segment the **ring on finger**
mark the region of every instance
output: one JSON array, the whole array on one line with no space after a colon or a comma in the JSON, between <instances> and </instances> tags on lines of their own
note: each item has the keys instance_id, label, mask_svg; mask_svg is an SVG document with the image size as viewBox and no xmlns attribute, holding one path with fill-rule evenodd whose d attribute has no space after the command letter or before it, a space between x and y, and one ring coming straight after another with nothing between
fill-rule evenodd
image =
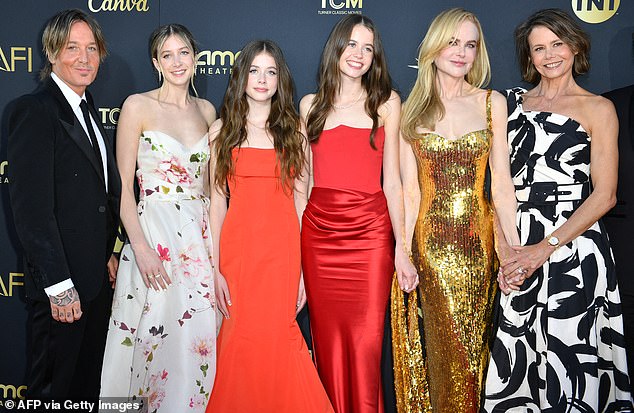
<instances>
[{"instance_id":1,"label":"ring on finger","mask_svg":"<svg viewBox=\"0 0 634 413\"><path fill-rule=\"evenodd\" d=\"M517 268L517 272L520 274L524 274L525 272L525 271L522 266L520 266Z\"/></svg>"}]
</instances>

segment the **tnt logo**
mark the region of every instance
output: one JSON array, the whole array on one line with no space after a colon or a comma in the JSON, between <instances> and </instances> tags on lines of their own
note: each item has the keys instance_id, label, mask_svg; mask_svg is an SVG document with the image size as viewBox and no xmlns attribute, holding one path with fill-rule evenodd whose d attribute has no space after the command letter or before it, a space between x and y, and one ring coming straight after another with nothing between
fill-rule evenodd
<instances>
[{"instance_id":1,"label":"tnt logo","mask_svg":"<svg viewBox=\"0 0 634 413\"><path fill-rule=\"evenodd\" d=\"M318 12L318 14L352 14L356 13L360 14L363 7L363 0L321 0L321 8Z\"/></svg>"},{"instance_id":2,"label":"tnt logo","mask_svg":"<svg viewBox=\"0 0 634 413\"><path fill-rule=\"evenodd\" d=\"M32 72L33 60L32 47L25 47L13 46L4 48L0 47L0 71L11 72L15 72L16 69L25 70L28 72Z\"/></svg>"},{"instance_id":3,"label":"tnt logo","mask_svg":"<svg viewBox=\"0 0 634 413\"><path fill-rule=\"evenodd\" d=\"M620 5L620 0L572 0L572 8L577 17L585 22L594 24L603 22L609 19L615 15Z\"/></svg>"}]
</instances>

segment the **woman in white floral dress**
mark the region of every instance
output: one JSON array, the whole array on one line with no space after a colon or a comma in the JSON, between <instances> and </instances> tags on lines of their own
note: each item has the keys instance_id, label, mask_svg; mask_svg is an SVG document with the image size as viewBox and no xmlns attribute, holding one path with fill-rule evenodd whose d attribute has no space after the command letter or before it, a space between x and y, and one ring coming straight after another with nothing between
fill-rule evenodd
<instances>
[{"instance_id":1,"label":"woman in white floral dress","mask_svg":"<svg viewBox=\"0 0 634 413\"><path fill-rule=\"evenodd\" d=\"M122 178L121 217L130 242L124 246L121 256L103 366L101 396L147 397L148 412L203 412L212 387L215 374L215 349L216 325L215 321L211 240L208 228L208 199L205 194L209 153L207 131L217 115L211 103L190 95L195 67L196 52L191 34L184 26L174 24L160 27L152 34L150 48L161 86L157 89L128 97L122 107L117 132L117 160ZM134 194L135 174L140 188L138 206Z\"/></svg>"}]
</instances>

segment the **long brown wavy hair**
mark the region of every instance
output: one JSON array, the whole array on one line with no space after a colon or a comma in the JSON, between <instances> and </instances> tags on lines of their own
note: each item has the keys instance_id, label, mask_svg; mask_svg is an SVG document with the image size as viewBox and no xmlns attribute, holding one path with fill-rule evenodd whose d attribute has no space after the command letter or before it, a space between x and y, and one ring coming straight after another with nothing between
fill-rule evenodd
<instances>
[{"instance_id":1,"label":"long brown wavy hair","mask_svg":"<svg viewBox=\"0 0 634 413\"><path fill-rule=\"evenodd\" d=\"M250 67L255 57L261 53L266 53L274 59L277 66L278 79L277 92L272 96L271 107L266 127L272 137L278 165L281 182L285 191L290 194L294 187L294 180L300 177L306 161L304 150L305 139L301 132L301 122L293 103L294 86L290 71L279 46L270 40L255 40L246 44L236 59L220 113L222 126L213 144L216 158L214 185L226 194L226 180L235 171L231 152L235 148L240 148L247 138L247 117L250 109L245 91L247 85Z\"/></svg>"},{"instance_id":2,"label":"long brown wavy hair","mask_svg":"<svg viewBox=\"0 0 634 413\"><path fill-rule=\"evenodd\" d=\"M389 99L392 89L392 81L388 71L384 51L378 30L370 18L357 14L351 14L342 18L334 27L324 47L321 58L318 77L318 89L307 117L307 133L309 141L316 141L322 133L327 116L332 110L335 97L339 91L341 83L341 75L339 65L339 60L348 44L353 28L357 25L361 25L371 31L374 35L373 60L369 69L362 77L362 84L368 96L365 103L365 110L373 123L370 135L370 144L375 150L374 139L376 131L379 126L378 108Z\"/></svg>"}]
</instances>

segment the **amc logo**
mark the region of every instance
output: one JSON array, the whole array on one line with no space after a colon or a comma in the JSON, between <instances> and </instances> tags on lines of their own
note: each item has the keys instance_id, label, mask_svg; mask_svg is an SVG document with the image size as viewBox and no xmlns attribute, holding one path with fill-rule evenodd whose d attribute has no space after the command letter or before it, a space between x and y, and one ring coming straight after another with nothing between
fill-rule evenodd
<instances>
[{"instance_id":1,"label":"amc logo","mask_svg":"<svg viewBox=\"0 0 634 413\"><path fill-rule=\"evenodd\" d=\"M234 64L236 59L240 53L240 51L236 52L215 50L215 51L206 50L198 53L196 60L196 69L197 73L205 75L220 75L231 74L231 69Z\"/></svg>"},{"instance_id":2,"label":"amc logo","mask_svg":"<svg viewBox=\"0 0 634 413\"><path fill-rule=\"evenodd\" d=\"M28 72L32 72L33 61L32 56L32 47L11 46L13 47L5 48L0 47L0 71L12 72L16 72L16 63L19 69L24 69Z\"/></svg>"},{"instance_id":3,"label":"amc logo","mask_svg":"<svg viewBox=\"0 0 634 413\"><path fill-rule=\"evenodd\" d=\"M28 387L25 385L21 385L17 387L14 385L0 384L0 395L5 399L17 399L15 398L24 399L25 397L24 392Z\"/></svg>"},{"instance_id":4,"label":"amc logo","mask_svg":"<svg viewBox=\"0 0 634 413\"><path fill-rule=\"evenodd\" d=\"M620 0L572 0L571 4L573 10L577 17L585 22L594 24L603 22L609 19L615 15L620 5Z\"/></svg>"}]
</instances>

